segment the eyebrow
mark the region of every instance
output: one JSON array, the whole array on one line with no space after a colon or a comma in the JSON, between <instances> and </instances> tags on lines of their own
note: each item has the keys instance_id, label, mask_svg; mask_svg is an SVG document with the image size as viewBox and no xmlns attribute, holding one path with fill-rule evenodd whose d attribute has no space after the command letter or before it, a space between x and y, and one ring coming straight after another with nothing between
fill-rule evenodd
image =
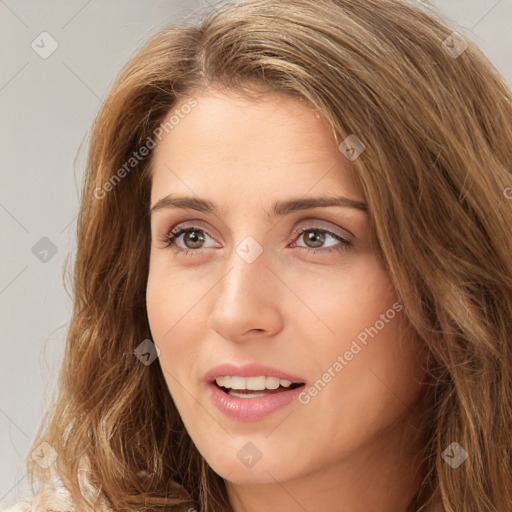
<instances>
[{"instance_id":1,"label":"eyebrow","mask_svg":"<svg viewBox=\"0 0 512 512\"><path fill-rule=\"evenodd\" d=\"M337 197L317 197L292 199L280 202L275 202L271 208L271 212L265 211L268 217L282 216L297 211L310 209L320 207L329 207L333 206L351 208L366 212L369 210L365 203L341 196ZM210 201L190 196L179 196L171 194L158 200L150 209L150 215L160 210L173 208L190 209L209 214L218 215L218 210L214 203Z\"/></svg>"}]
</instances>

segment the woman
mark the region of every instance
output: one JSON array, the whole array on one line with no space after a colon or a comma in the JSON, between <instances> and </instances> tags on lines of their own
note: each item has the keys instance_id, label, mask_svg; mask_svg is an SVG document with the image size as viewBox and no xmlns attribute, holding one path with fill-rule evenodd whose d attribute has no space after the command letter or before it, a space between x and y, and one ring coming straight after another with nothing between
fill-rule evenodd
<instances>
[{"instance_id":1,"label":"woman","mask_svg":"<svg viewBox=\"0 0 512 512\"><path fill-rule=\"evenodd\" d=\"M512 110L510 89L480 51L433 14L398 0L256 0L225 8L207 17L200 26L178 26L154 35L120 73L94 123L80 212L74 286L75 304L60 380L60 394L38 434L27 466L43 484L31 501L17 504L17 510L81 510L316 511L512 511L512 290L511 191ZM54 477L64 484L61 490L51 487Z\"/></svg>"}]
</instances>

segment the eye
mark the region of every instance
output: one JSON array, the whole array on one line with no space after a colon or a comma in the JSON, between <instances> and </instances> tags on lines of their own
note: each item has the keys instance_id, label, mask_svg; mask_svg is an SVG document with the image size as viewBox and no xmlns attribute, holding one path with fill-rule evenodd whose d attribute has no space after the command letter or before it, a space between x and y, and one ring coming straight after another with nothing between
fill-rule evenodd
<instances>
[{"instance_id":1,"label":"eye","mask_svg":"<svg viewBox=\"0 0 512 512\"><path fill-rule=\"evenodd\" d=\"M349 249L353 244L348 238L319 227L313 227L302 228L299 232L295 234L297 241L304 240L306 245L300 245L294 243L293 247L302 247L306 252L321 253L329 253L335 251L341 251ZM322 248L322 246L329 237L333 242L338 242Z\"/></svg>"},{"instance_id":2,"label":"eye","mask_svg":"<svg viewBox=\"0 0 512 512\"><path fill-rule=\"evenodd\" d=\"M307 252L320 253L328 253L338 251L348 250L353 244L348 238L317 226L308 227L300 229L293 234L293 239L299 241L303 239L306 245L299 245L295 241L290 247L297 247ZM172 230L164 236L161 240L164 247L172 248L174 252L184 256L188 255L201 254L204 250L211 247L205 247L204 243L207 238L211 238L204 229L193 226L187 227L179 227ZM325 247L324 244L330 239L335 243Z\"/></svg>"},{"instance_id":3,"label":"eye","mask_svg":"<svg viewBox=\"0 0 512 512\"><path fill-rule=\"evenodd\" d=\"M196 253L200 253L205 240L209 235L201 228L191 226L189 227L184 227L175 229L165 235L162 241L165 247L170 247L175 245L178 246L172 250L178 253L182 253L185 255L192 251ZM186 245L183 248L174 242L180 242L180 237L184 237L181 243Z\"/></svg>"}]
</instances>

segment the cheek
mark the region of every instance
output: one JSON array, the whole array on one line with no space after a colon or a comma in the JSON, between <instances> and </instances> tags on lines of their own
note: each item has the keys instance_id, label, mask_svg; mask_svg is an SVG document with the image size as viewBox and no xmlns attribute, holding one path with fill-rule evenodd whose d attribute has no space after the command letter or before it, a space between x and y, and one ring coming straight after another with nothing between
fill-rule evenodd
<instances>
[{"instance_id":1,"label":"cheek","mask_svg":"<svg viewBox=\"0 0 512 512\"><path fill-rule=\"evenodd\" d=\"M308 303L326 328L321 330L329 335L323 336L317 346L322 348L313 357L306 352L301 356L308 357L314 366L317 379L310 388L311 393L304 397L304 401L310 400L308 407L315 408L315 417L321 416L328 425L327 430L350 436L356 439L364 433L370 435L369 428L377 429L388 424L405 412L417 400L421 387L418 383L423 375L418 362L419 344L407 327L402 308L385 268L373 257L369 257L340 278L322 281L322 286L313 288L314 292L308 294Z\"/></svg>"},{"instance_id":2,"label":"cheek","mask_svg":"<svg viewBox=\"0 0 512 512\"><path fill-rule=\"evenodd\" d=\"M200 309L199 304L192 306L199 300L200 292L196 287L191 287L178 275L174 272L157 272L155 265L149 274L146 295L146 301L148 318L152 339L160 352L158 360L170 394L181 415L190 418L190 398L186 390L189 383L197 379L197 370L196 366L199 355L199 344L192 341L205 336L198 331L202 325L200 316L204 316Z\"/></svg>"},{"instance_id":3,"label":"cheek","mask_svg":"<svg viewBox=\"0 0 512 512\"><path fill-rule=\"evenodd\" d=\"M151 253L149 271L146 290L146 307L152 334L156 340L170 339L177 330L181 329L183 324L191 325L190 318L194 316L198 301L207 292L207 283L201 276L185 271L178 270L176 266L172 264L172 257L167 250L158 250Z\"/></svg>"},{"instance_id":4,"label":"cheek","mask_svg":"<svg viewBox=\"0 0 512 512\"><path fill-rule=\"evenodd\" d=\"M342 349L345 343L358 336L364 329L373 325L397 300L395 291L385 269L375 256L371 254L363 254L357 258L357 264L351 265L349 269L341 266L339 270L326 276L320 276L316 269L302 271L300 278L294 277L294 291L306 307L298 305L304 312L298 322L311 322L322 341L327 341L329 346ZM290 282L293 276L289 276Z\"/></svg>"},{"instance_id":5,"label":"cheek","mask_svg":"<svg viewBox=\"0 0 512 512\"><path fill-rule=\"evenodd\" d=\"M197 344L188 343L190 339L199 339L199 334L195 331L202 325L200 317L204 315L198 302L200 298L204 293L198 280L194 284L183 274L167 268L164 261L151 261L146 292L146 303L148 319L153 341L160 350L160 362L163 367L174 374L178 368L187 368L186 361L193 358L192 352ZM172 363L177 360L183 362L178 366Z\"/></svg>"},{"instance_id":6,"label":"cheek","mask_svg":"<svg viewBox=\"0 0 512 512\"><path fill-rule=\"evenodd\" d=\"M173 309L169 308L172 304L172 295L166 292L169 282L164 272L160 271L158 263L155 263L153 256L151 259L146 291L146 306L151 332L155 342L164 335L165 331L173 325L169 322L173 319L168 316Z\"/></svg>"},{"instance_id":7,"label":"cheek","mask_svg":"<svg viewBox=\"0 0 512 512\"><path fill-rule=\"evenodd\" d=\"M422 390L421 382L424 375L418 357L420 346L410 330L406 330L403 313L399 312L386 322L376 322L381 312L385 314L386 308L377 310L377 314L364 319L369 321L353 328L355 335L339 338L337 349L330 348L322 371L333 368L334 377L319 375L321 381L330 379L326 385L320 384L321 391L309 402L325 420L327 430L333 432L332 442L342 446L347 438L358 444L364 442L392 424L403 415L410 412L419 398Z\"/></svg>"}]
</instances>

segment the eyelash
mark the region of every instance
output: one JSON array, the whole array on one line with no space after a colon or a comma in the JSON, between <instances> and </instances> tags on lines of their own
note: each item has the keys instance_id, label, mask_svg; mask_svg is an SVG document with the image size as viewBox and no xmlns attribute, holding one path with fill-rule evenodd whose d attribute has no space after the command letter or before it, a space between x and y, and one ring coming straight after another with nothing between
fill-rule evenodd
<instances>
[{"instance_id":1,"label":"eyelash","mask_svg":"<svg viewBox=\"0 0 512 512\"><path fill-rule=\"evenodd\" d=\"M306 228L302 228L298 233L294 233L294 237L297 239L306 232L313 231L323 232L342 243L335 246L322 249L314 249L305 247L298 247L308 253L324 253L342 252L350 249L353 244L354 243L345 238L320 227L311 226ZM196 231L204 233L208 233L204 229L191 226L192 227L180 228L169 232L160 240L166 248L171 248L175 239L179 238L182 234ZM189 249L173 248L172 250L176 253L183 256L190 256L202 254L205 249Z\"/></svg>"}]
</instances>

